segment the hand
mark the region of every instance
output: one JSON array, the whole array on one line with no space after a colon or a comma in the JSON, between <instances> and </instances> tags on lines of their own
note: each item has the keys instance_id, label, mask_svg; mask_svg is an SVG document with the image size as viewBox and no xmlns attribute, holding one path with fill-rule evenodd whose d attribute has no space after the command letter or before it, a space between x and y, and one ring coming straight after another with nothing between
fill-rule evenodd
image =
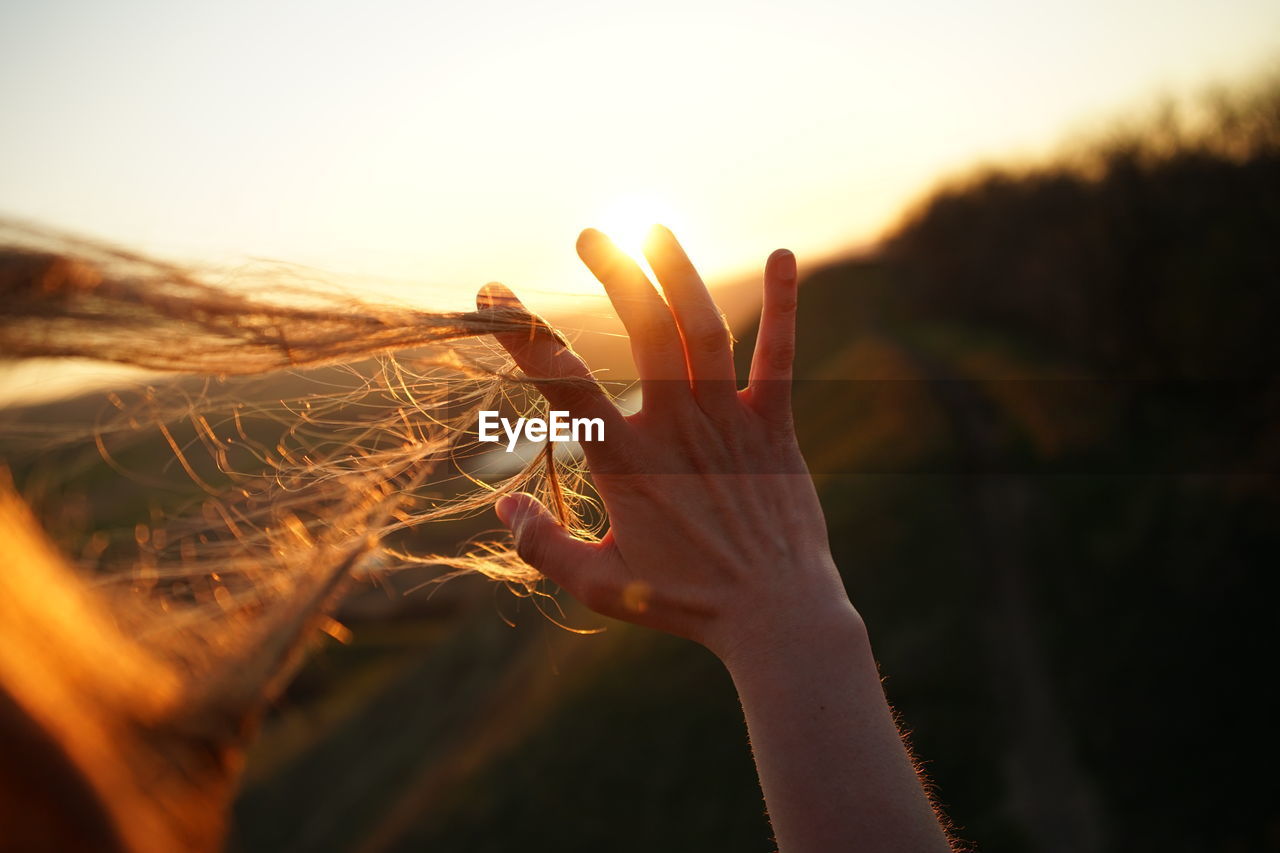
<instances>
[{"instance_id":1,"label":"hand","mask_svg":"<svg viewBox=\"0 0 1280 853\"><path fill-rule=\"evenodd\" d=\"M577 253L604 287L629 334L643 394L643 410L624 417L595 382L580 357L550 335L501 334L497 337L527 376L544 379L580 378L578 382L542 382L537 385L555 408L605 421L604 441L583 443L594 481L609 514L610 530L599 543L574 538L534 497L520 493L499 499L496 512L514 533L520 557L597 612L699 641L725 660L801 634L826 619L856 619L831 558L823 514L793 432L790 399L797 289L796 258L787 250L774 251L765 267L762 317L747 388L738 391L728 328L700 277L670 230L654 227L644 251L666 297L665 301L637 264L598 231L588 229L578 238ZM502 285L487 285L477 298L480 308L524 306Z\"/></svg>"},{"instance_id":2,"label":"hand","mask_svg":"<svg viewBox=\"0 0 1280 853\"><path fill-rule=\"evenodd\" d=\"M796 266L791 252L775 251L766 264L762 318L747 389L737 391L728 330L702 281L669 231L655 227L644 251L667 298L661 297L636 264L597 231L587 230L578 241L579 255L605 287L631 338L643 392L643 410L625 418L592 380L585 364L552 334L503 333L497 337L523 370L557 409L605 421L605 441L583 443L593 478L610 516L611 529L599 543L574 538L531 495L504 496L495 508L515 534L519 556L598 612L696 640L722 658L739 692L778 848L793 853L839 850L949 850L947 840L896 729L861 619L847 599L829 552L823 515L796 442L791 422L790 391L796 297ZM490 285L478 297L481 308L520 305L506 288Z\"/></svg>"}]
</instances>

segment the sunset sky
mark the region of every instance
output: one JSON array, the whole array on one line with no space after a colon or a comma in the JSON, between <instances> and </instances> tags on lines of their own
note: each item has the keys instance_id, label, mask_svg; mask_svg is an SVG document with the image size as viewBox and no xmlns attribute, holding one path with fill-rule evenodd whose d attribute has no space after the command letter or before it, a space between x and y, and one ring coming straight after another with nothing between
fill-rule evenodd
<instances>
[{"instance_id":1,"label":"sunset sky","mask_svg":"<svg viewBox=\"0 0 1280 853\"><path fill-rule=\"evenodd\" d=\"M783 244L812 259L873 238L938 177L977 160L1027 155L1166 92L1187 92L1264 69L1280 52L1280 5L1271 0L1190 3L1143 0L983 0L979 2L743 2L337 3L9 0L0 15L0 213L179 258L268 257L371 278L373 288L440 308L466 307L477 284L499 278L526 294L599 291L573 255L574 235L585 226L658 218L675 227L711 278L741 273Z\"/></svg>"}]
</instances>

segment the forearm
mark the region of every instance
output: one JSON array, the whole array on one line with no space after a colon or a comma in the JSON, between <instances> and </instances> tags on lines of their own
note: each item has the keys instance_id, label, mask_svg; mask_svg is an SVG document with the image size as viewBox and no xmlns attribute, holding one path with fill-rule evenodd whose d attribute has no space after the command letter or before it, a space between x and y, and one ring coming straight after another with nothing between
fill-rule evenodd
<instances>
[{"instance_id":1,"label":"forearm","mask_svg":"<svg viewBox=\"0 0 1280 853\"><path fill-rule=\"evenodd\" d=\"M782 853L909 850L914 851L948 851L950 847L912 765L886 702L863 623L853 608L842 604L820 618L771 635L769 642L740 646L724 657L743 704L753 751L772 824Z\"/></svg>"}]
</instances>

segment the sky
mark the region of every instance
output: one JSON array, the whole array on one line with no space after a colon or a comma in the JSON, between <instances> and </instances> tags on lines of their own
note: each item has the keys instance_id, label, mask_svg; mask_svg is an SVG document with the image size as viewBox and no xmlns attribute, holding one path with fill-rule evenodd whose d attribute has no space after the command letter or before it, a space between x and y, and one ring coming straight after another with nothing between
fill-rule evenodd
<instances>
[{"instance_id":1,"label":"sky","mask_svg":"<svg viewBox=\"0 0 1280 853\"><path fill-rule=\"evenodd\" d=\"M1148 0L1057 0L713 2L349 2L7 0L0 9L0 214L105 239L174 259L274 258L361 279L371 291L437 308L468 308L476 285L494 279L546 301L561 293L600 293L572 251L577 232L588 225L626 233L649 218L672 225L712 281L756 269L771 249L788 245L804 262L872 241L936 180L973 162L1036 153L1064 136L1154 99L1253 73L1280 59L1280 2L1152 2Z\"/></svg>"}]
</instances>

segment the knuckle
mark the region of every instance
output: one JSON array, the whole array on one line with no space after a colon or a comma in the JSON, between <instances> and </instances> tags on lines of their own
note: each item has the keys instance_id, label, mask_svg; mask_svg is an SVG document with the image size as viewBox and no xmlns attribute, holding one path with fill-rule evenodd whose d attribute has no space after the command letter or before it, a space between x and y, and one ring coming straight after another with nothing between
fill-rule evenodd
<instances>
[{"instance_id":1,"label":"knuckle","mask_svg":"<svg viewBox=\"0 0 1280 853\"><path fill-rule=\"evenodd\" d=\"M685 428L680 429L676 432L673 442L674 447L678 452L681 459L686 460L695 464L699 464L705 461L705 441L704 430L696 429L692 423L686 422ZM660 497L654 494L654 498Z\"/></svg>"},{"instance_id":2,"label":"knuckle","mask_svg":"<svg viewBox=\"0 0 1280 853\"><path fill-rule=\"evenodd\" d=\"M772 436L771 441L775 443L790 444L795 442L795 422L791 417L791 407L781 401L772 406L765 406L758 413L761 422L763 421L765 433Z\"/></svg>"},{"instance_id":3,"label":"knuckle","mask_svg":"<svg viewBox=\"0 0 1280 853\"><path fill-rule=\"evenodd\" d=\"M644 467L643 461L636 449L627 442L623 441L616 441L611 444L596 446L603 446L607 448L607 455L602 455L597 459L593 459L591 463L592 470L597 473L606 473L613 476L631 476L640 473Z\"/></svg>"},{"instance_id":4,"label":"knuckle","mask_svg":"<svg viewBox=\"0 0 1280 853\"><path fill-rule=\"evenodd\" d=\"M628 501L648 505L661 500L667 494L665 489L651 477L641 475L629 478L627 483Z\"/></svg>"},{"instance_id":5,"label":"knuckle","mask_svg":"<svg viewBox=\"0 0 1280 853\"><path fill-rule=\"evenodd\" d=\"M737 390L736 380L709 379L695 379L692 384L693 395L701 409L710 415L733 410L733 403Z\"/></svg>"},{"instance_id":6,"label":"knuckle","mask_svg":"<svg viewBox=\"0 0 1280 853\"><path fill-rule=\"evenodd\" d=\"M677 338L674 323L669 313L655 310L642 312L635 321L635 335L651 346L669 347Z\"/></svg>"},{"instance_id":7,"label":"knuckle","mask_svg":"<svg viewBox=\"0 0 1280 853\"><path fill-rule=\"evenodd\" d=\"M738 408L732 399L727 400L723 397L724 387L717 383L706 383L696 389L698 402L697 411L702 429L690 437L697 443L694 449L707 439L702 433L708 428L718 435L728 438L734 438L734 431L739 427Z\"/></svg>"},{"instance_id":8,"label":"knuckle","mask_svg":"<svg viewBox=\"0 0 1280 853\"><path fill-rule=\"evenodd\" d=\"M559 341L555 343L556 348L551 356L556 371L556 375L566 377L582 377L590 375L589 368L578 353L573 350L568 344Z\"/></svg>"},{"instance_id":9,"label":"knuckle","mask_svg":"<svg viewBox=\"0 0 1280 853\"><path fill-rule=\"evenodd\" d=\"M601 392L597 384L592 380L580 377L570 377L556 382L552 387L552 392L549 396L553 396L558 404L564 406L571 411L580 411L590 408L598 399Z\"/></svg>"},{"instance_id":10,"label":"knuckle","mask_svg":"<svg viewBox=\"0 0 1280 853\"><path fill-rule=\"evenodd\" d=\"M798 301L797 295L794 288L786 288L782 292L776 293L771 301L771 307L774 312L780 314L790 314L796 312Z\"/></svg>"},{"instance_id":11,"label":"knuckle","mask_svg":"<svg viewBox=\"0 0 1280 853\"><path fill-rule=\"evenodd\" d=\"M794 421L791 407L783 401L780 404L772 408L765 415L765 419L775 435L789 441L794 441Z\"/></svg>"},{"instance_id":12,"label":"knuckle","mask_svg":"<svg viewBox=\"0 0 1280 853\"><path fill-rule=\"evenodd\" d=\"M604 612L610 610L613 603L617 597L608 585L595 581L587 581L577 585L577 589L572 592L582 603L595 612Z\"/></svg>"},{"instance_id":13,"label":"knuckle","mask_svg":"<svg viewBox=\"0 0 1280 853\"><path fill-rule=\"evenodd\" d=\"M697 350L704 353L716 353L728 348L729 336L727 329L719 323L713 325L706 325L694 330L691 336L691 344Z\"/></svg>"},{"instance_id":14,"label":"knuckle","mask_svg":"<svg viewBox=\"0 0 1280 853\"><path fill-rule=\"evenodd\" d=\"M538 569L545 564L545 557L546 549L540 538L527 531L516 540L516 552L520 559L534 568Z\"/></svg>"}]
</instances>

